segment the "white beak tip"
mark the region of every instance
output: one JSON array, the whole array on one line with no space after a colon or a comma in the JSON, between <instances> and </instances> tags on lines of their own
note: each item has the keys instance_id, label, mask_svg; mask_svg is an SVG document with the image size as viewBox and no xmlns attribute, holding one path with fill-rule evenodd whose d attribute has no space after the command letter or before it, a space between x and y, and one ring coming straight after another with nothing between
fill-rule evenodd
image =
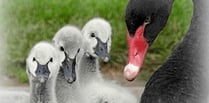
<instances>
[{"instance_id":1,"label":"white beak tip","mask_svg":"<svg viewBox=\"0 0 209 103\"><path fill-rule=\"evenodd\" d=\"M129 81L133 81L137 76L140 68L139 67L132 64L129 64L125 66L124 73L125 78Z\"/></svg>"}]
</instances>

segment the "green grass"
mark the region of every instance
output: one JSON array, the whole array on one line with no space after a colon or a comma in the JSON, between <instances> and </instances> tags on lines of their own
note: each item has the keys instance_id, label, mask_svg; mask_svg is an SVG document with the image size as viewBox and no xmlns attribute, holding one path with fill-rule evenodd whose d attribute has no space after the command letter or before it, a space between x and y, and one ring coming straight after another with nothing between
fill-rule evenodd
<instances>
[{"instance_id":1,"label":"green grass","mask_svg":"<svg viewBox=\"0 0 209 103\"><path fill-rule=\"evenodd\" d=\"M43 40L50 40L59 28L67 24L71 24L76 25L81 28L88 20L94 17L103 17L111 23L113 31L113 37L111 54L112 60L108 65L112 65L112 68L118 67L115 65L125 65L127 57L127 53L126 30L124 19L124 13L126 5L129 0L62 0L21 0L4 0L4 9L3 15L1 20L4 25L6 29L7 37L7 64L5 71L8 75L16 77L19 81L23 82L27 82L27 78L25 74L25 60L31 47L37 42ZM147 79L150 75L167 57L170 52L178 43L181 39L183 35L186 31L190 22L191 18L192 11L191 0L175 0L175 2L173 10L166 28L160 34L155 42L151 47L148 52L143 68L142 74L139 78Z\"/></svg>"}]
</instances>

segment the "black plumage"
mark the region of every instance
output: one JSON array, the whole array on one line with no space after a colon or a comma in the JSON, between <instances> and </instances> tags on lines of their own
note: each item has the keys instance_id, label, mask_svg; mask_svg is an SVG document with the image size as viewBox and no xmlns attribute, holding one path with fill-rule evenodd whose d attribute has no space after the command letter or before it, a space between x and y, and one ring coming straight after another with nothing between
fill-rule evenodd
<instances>
[{"instance_id":1,"label":"black plumage","mask_svg":"<svg viewBox=\"0 0 209 103\"><path fill-rule=\"evenodd\" d=\"M201 61L208 60L202 55L207 49L201 45L205 44L208 38L207 33L207 27L204 26L209 24L206 22L208 13L205 13L207 5L204 0L193 0L194 8L192 21L189 29L185 37L181 43L173 52L169 57L167 61L155 72L153 74L147 83L145 87L144 93L142 94L140 103L206 103L206 100L208 92L207 79L208 75L208 71L206 65ZM157 15L155 16L151 16L151 22L145 29L145 33L144 35L147 40L152 42L156 37L161 30L162 30L166 23L171 10L173 1L171 0L130 0L126 10L126 22L128 30L130 34L134 34L134 33L139 26L142 25L146 17L150 15ZM174 33L169 35L175 35Z\"/></svg>"}]
</instances>

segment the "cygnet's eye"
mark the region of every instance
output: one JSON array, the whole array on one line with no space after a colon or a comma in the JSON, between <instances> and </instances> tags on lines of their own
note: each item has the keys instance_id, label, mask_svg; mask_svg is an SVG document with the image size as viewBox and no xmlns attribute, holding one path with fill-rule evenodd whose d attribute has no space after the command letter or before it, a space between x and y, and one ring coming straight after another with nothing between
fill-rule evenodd
<instances>
[{"instance_id":1,"label":"cygnet's eye","mask_svg":"<svg viewBox=\"0 0 209 103\"><path fill-rule=\"evenodd\" d=\"M34 61L32 62L36 61L35 57L33 57L32 61Z\"/></svg>"},{"instance_id":2,"label":"cygnet's eye","mask_svg":"<svg viewBox=\"0 0 209 103\"><path fill-rule=\"evenodd\" d=\"M95 37L95 33L93 31L90 35L90 37L94 38Z\"/></svg>"},{"instance_id":3,"label":"cygnet's eye","mask_svg":"<svg viewBox=\"0 0 209 103\"><path fill-rule=\"evenodd\" d=\"M60 48L61 51L64 51L64 47L62 45Z\"/></svg>"},{"instance_id":4,"label":"cygnet's eye","mask_svg":"<svg viewBox=\"0 0 209 103\"><path fill-rule=\"evenodd\" d=\"M51 59L48 61L53 62L53 58L49 58Z\"/></svg>"}]
</instances>

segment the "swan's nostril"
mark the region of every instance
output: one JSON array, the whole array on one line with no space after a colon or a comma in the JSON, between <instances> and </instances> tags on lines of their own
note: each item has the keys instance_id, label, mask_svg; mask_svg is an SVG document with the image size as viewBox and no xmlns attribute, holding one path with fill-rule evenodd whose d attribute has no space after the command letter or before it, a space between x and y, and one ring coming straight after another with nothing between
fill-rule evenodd
<instances>
[{"instance_id":1,"label":"swan's nostril","mask_svg":"<svg viewBox=\"0 0 209 103\"><path fill-rule=\"evenodd\" d=\"M41 70L39 68L36 72L37 74L41 74Z\"/></svg>"}]
</instances>

